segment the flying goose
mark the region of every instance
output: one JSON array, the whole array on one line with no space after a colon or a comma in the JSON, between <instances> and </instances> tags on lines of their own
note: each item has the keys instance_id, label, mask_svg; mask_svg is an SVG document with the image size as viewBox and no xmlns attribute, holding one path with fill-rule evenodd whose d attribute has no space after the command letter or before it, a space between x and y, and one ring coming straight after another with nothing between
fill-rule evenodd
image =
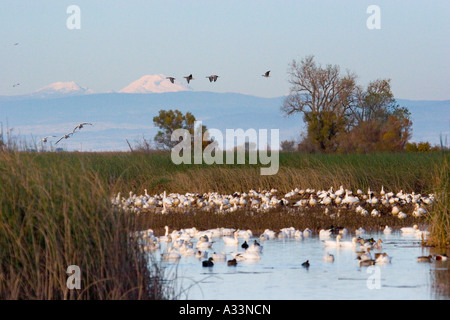
<instances>
[{"instance_id":1,"label":"flying goose","mask_svg":"<svg viewBox=\"0 0 450 320\"><path fill-rule=\"evenodd\" d=\"M270 74L270 70L268 71L263 75L261 76L266 77L270 77L269 72Z\"/></svg>"},{"instance_id":2,"label":"flying goose","mask_svg":"<svg viewBox=\"0 0 450 320\"><path fill-rule=\"evenodd\" d=\"M72 135L75 133L73 132L66 134L61 137L61 138L56 141L55 145L59 143L59 141L61 141L63 139L67 139Z\"/></svg>"},{"instance_id":3,"label":"flying goose","mask_svg":"<svg viewBox=\"0 0 450 320\"><path fill-rule=\"evenodd\" d=\"M212 75L205 77L208 78L210 82L214 82L212 81L216 82L218 77L220 76L217 75Z\"/></svg>"},{"instance_id":4,"label":"flying goose","mask_svg":"<svg viewBox=\"0 0 450 320\"><path fill-rule=\"evenodd\" d=\"M81 129L86 125L93 125L90 123L84 122L79 124L73 129L73 133L75 133L76 129L82 130Z\"/></svg>"},{"instance_id":5,"label":"flying goose","mask_svg":"<svg viewBox=\"0 0 450 320\"><path fill-rule=\"evenodd\" d=\"M45 143L48 141L48 138L53 137L57 137L55 136L51 135L53 136L47 136L41 139L42 142Z\"/></svg>"},{"instance_id":6,"label":"flying goose","mask_svg":"<svg viewBox=\"0 0 450 320\"><path fill-rule=\"evenodd\" d=\"M190 80L194 80L193 76L192 75L191 73L189 76L184 77L187 81L188 85L190 81Z\"/></svg>"},{"instance_id":7,"label":"flying goose","mask_svg":"<svg viewBox=\"0 0 450 320\"><path fill-rule=\"evenodd\" d=\"M173 77L166 77L166 79L170 80L171 83L174 83L175 78Z\"/></svg>"}]
</instances>

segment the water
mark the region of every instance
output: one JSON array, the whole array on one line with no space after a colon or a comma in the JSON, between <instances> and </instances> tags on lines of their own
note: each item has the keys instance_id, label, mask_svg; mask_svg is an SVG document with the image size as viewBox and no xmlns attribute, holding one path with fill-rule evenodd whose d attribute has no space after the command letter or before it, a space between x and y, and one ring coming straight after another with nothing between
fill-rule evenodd
<instances>
[{"instance_id":1,"label":"water","mask_svg":"<svg viewBox=\"0 0 450 320\"><path fill-rule=\"evenodd\" d=\"M176 284L178 288L185 290L181 298L196 300L215 300L219 299L230 300L250 300L254 299L273 300L322 299L446 299L450 296L436 292L436 285L448 293L448 262L439 261L428 263L418 263L416 257L432 253L429 248L423 248L420 244L420 239L412 235L404 235L395 231L389 235L381 233L366 233L363 238L383 239L381 252L386 252L392 259L391 263L377 265L373 267L359 267L355 251L360 249L346 248L326 248L317 235L302 240L288 239L278 239L261 242L263 249L260 260L256 262L239 261L237 267L229 267L226 262L216 262L212 268L202 267L201 260L194 257L182 257L178 263L163 262L172 274L177 274ZM216 238L209 252L209 257L214 252L227 252L227 259L232 259L230 252L243 251L240 245L236 247L224 246L222 238ZM323 261L323 257L326 252L333 254L336 260L332 263ZM308 259L311 266L307 269L300 265ZM341 241L350 241L353 236L347 235ZM163 243L161 250L167 248ZM247 243L253 243L252 239Z\"/></svg>"}]
</instances>

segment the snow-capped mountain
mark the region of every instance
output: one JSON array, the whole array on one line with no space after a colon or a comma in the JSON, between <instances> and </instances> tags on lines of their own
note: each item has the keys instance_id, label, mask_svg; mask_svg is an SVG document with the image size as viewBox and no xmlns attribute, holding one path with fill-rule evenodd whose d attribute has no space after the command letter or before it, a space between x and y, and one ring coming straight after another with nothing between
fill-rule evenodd
<instances>
[{"instance_id":1,"label":"snow-capped mountain","mask_svg":"<svg viewBox=\"0 0 450 320\"><path fill-rule=\"evenodd\" d=\"M146 75L135 81L119 91L121 93L158 93L173 92L193 90L188 86L181 84L179 80L175 80L173 84L169 79L166 78L166 75L161 74L157 75Z\"/></svg>"},{"instance_id":2,"label":"snow-capped mountain","mask_svg":"<svg viewBox=\"0 0 450 320\"><path fill-rule=\"evenodd\" d=\"M32 93L32 96L39 97L57 96L78 95L90 94L94 93L90 88L83 87L72 81L70 82L56 82L39 89Z\"/></svg>"}]
</instances>

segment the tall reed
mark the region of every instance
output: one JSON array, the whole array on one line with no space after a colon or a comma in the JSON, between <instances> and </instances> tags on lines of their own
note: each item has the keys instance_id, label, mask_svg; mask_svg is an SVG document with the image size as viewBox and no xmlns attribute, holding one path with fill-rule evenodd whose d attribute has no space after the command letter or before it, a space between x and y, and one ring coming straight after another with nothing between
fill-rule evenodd
<instances>
[{"instance_id":1,"label":"tall reed","mask_svg":"<svg viewBox=\"0 0 450 320\"><path fill-rule=\"evenodd\" d=\"M109 201L109 192L97 173L84 167L74 166L64 161L53 161L51 165L41 166L36 160L37 155L11 151L2 151L0 155L0 299L160 299L171 296L160 280L163 272L156 264L150 265L147 257L135 239L129 237L130 231L137 227L132 215L125 215L113 209ZM69 289L66 284L68 276L66 271L69 265L76 265L80 267L81 275L81 289Z\"/></svg>"},{"instance_id":2,"label":"tall reed","mask_svg":"<svg viewBox=\"0 0 450 320\"><path fill-rule=\"evenodd\" d=\"M444 153L441 165L436 169L437 173L434 177L434 191L436 199L430 211L429 219L430 229L430 237L428 243L429 245L444 248L450 246L450 219L449 210L450 202L449 204L450 182L450 167L448 161L447 154Z\"/></svg>"}]
</instances>

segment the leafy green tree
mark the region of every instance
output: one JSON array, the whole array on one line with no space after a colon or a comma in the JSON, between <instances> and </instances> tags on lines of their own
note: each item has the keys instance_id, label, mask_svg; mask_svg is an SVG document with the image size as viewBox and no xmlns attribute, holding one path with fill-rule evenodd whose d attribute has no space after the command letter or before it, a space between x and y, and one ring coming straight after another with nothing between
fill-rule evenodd
<instances>
[{"instance_id":1,"label":"leafy green tree","mask_svg":"<svg viewBox=\"0 0 450 320\"><path fill-rule=\"evenodd\" d=\"M189 111L185 114L178 110L160 110L159 115L154 117L153 120L154 124L160 129L157 133L154 139L156 144L157 148L162 149L169 150L179 143L177 141L171 141L171 136L175 129L187 129L192 135L194 132L194 126L195 118Z\"/></svg>"},{"instance_id":2,"label":"leafy green tree","mask_svg":"<svg viewBox=\"0 0 450 320\"><path fill-rule=\"evenodd\" d=\"M191 138L194 139L194 127L196 119L192 113L188 112L185 114L178 110L160 110L158 116L155 116L153 119L154 124L160 129L157 133L154 139L157 149L170 150L180 142L178 141L171 141L171 137L173 132L177 129L186 129L191 134ZM209 136L204 135L207 129L206 125L202 125L202 150L213 141Z\"/></svg>"}]
</instances>

